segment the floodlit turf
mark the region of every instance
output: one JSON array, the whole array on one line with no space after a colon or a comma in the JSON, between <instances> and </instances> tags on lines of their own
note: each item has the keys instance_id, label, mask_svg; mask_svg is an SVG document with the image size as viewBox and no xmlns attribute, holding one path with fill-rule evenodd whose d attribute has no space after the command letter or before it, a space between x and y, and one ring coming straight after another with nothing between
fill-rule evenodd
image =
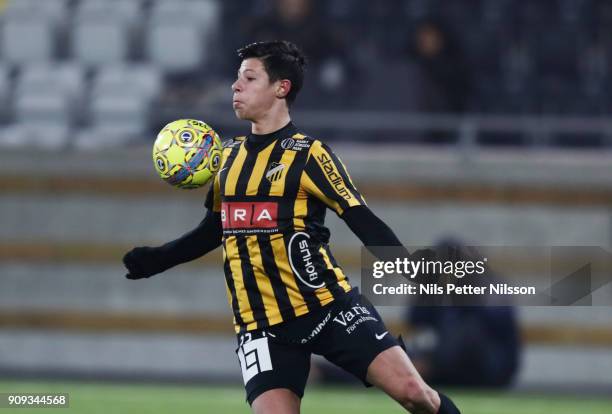
<instances>
[{"instance_id":1,"label":"floodlit turf","mask_svg":"<svg viewBox=\"0 0 612 414\"><path fill-rule=\"evenodd\" d=\"M250 412L244 400L243 391L240 387L215 387L207 385L195 386L120 384L64 382L27 382L0 380L0 393L13 392L66 392L70 394L70 408L62 411L91 414L136 413L162 414L205 413L236 414ZM447 392L452 396L465 414L612 414L612 399L596 398L583 398L553 395L533 395L454 391ZM302 413L325 414L362 414L369 413L382 414L403 412L397 405L377 390L368 390L360 388L330 388L310 387L304 399ZM21 409L17 410L0 408L0 414L12 412L23 414L31 412L40 413L39 409Z\"/></svg>"}]
</instances>

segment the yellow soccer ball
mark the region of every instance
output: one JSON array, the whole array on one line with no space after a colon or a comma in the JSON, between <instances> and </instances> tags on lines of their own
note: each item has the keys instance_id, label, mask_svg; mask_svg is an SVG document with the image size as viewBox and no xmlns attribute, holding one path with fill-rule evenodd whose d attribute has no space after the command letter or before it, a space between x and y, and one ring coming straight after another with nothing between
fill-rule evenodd
<instances>
[{"instance_id":1,"label":"yellow soccer ball","mask_svg":"<svg viewBox=\"0 0 612 414\"><path fill-rule=\"evenodd\" d=\"M153 147L152 155L155 168L161 178L168 183L176 187L184 189L198 188L208 183L218 171L222 161L222 143L217 133L208 125L202 121L191 119L180 119L167 124L158 134Z\"/></svg>"}]
</instances>

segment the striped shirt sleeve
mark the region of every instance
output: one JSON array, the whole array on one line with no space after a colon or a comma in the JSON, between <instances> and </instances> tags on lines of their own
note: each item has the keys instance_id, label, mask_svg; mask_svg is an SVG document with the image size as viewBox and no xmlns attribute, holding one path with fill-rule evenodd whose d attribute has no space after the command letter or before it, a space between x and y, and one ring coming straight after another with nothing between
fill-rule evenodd
<instances>
[{"instance_id":1,"label":"striped shirt sleeve","mask_svg":"<svg viewBox=\"0 0 612 414\"><path fill-rule=\"evenodd\" d=\"M306 163L302 185L306 192L323 202L330 208L340 215L350 207L361 205L366 205L365 200L355 187L345 167L340 158L336 156L328 146L317 140L311 146L308 159Z\"/></svg>"}]
</instances>

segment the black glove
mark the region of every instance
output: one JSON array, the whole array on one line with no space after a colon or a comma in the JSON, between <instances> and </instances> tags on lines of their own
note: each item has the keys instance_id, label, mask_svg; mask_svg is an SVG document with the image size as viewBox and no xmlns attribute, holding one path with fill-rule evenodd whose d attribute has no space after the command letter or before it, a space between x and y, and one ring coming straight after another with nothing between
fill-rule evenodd
<instances>
[{"instance_id":1,"label":"black glove","mask_svg":"<svg viewBox=\"0 0 612 414\"><path fill-rule=\"evenodd\" d=\"M164 271L171 267L165 259L162 248L156 247L136 247L124 255L123 262L128 271L126 275L127 279L135 280L144 278L148 278Z\"/></svg>"}]
</instances>

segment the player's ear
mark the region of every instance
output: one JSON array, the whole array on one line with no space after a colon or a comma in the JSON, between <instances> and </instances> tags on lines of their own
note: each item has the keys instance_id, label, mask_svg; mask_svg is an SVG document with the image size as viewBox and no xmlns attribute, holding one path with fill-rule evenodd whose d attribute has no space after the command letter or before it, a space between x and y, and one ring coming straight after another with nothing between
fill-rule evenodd
<instances>
[{"instance_id":1,"label":"player's ear","mask_svg":"<svg viewBox=\"0 0 612 414\"><path fill-rule=\"evenodd\" d=\"M291 88L291 81L287 79L283 79L278 81L278 85L276 91L276 97L279 98L285 98L288 94Z\"/></svg>"}]
</instances>

